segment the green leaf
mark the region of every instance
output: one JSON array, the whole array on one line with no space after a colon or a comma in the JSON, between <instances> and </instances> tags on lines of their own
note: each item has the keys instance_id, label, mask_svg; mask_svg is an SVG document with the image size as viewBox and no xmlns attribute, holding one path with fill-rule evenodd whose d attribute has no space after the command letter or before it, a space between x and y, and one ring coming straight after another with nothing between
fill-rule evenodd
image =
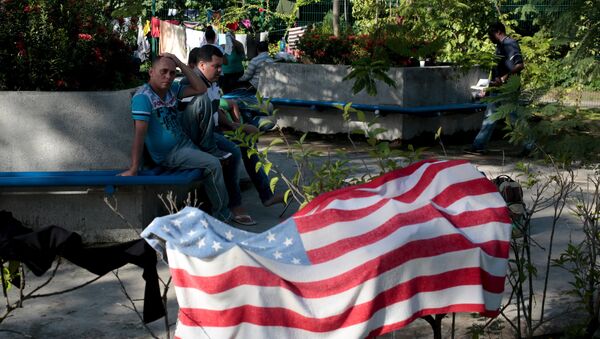
<instances>
[{"instance_id":1,"label":"green leaf","mask_svg":"<svg viewBox=\"0 0 600 339\"><path fill-rule=\"evenodd\" d=\"M270 162L268 162L264 164L263 168L267 176L268 175L269 175L271 169L273 164Z\"/></svg>"},{"instance_id":2,"label":"green leaf","mask_svg":"<svg viewBox=\"0 0 600 339\"><path fill-rule=\"evenodd\" d=\"M273 193L275 190L276 185L279 180L279 177L275 177L270 180L270 188Z\"/></svg>"},{"instance_id":3,"label":"green leaf","mask_svg":"<svg viewBox=\"0 0 600 339\"><path fill-rule=\"evenodd\" d=\"M307 132L303 134L299 140L299 143L302 144L303 144L306 137L308 133Z\"/></svg>"},{"instance_id":4,"label":"green leaf","mask_svg":"<svg viewBox=\"0 0 600 339\"><path fill-rule=\"evenodd\" d=\"M434 140L436 140L440 139L440 138L442 131L442 127L440 126L436 132L435 135Z\"/></svg>"},{"instance_id":5,"label":"green leaf","mask_svg":"<svg viewBox=\"0 0 600 339\"><path fill-rule=\"evenodd\" d=\"M258 172L259 170L263 165L263 163L259 161L259 162L256 163L255 168L255 172Z\"/></svg>"},{"instance_id":6,"label":"green leaf","mask_svg":"<svg viewBox=\"0 0 600 339\"><path fill-rule=\"evenodd\" d=\"M289 196L291 193L291 189L288 189L284 194L284 203L286 203L287 205Z\"/></svg>"},{"instance_id":7,"label":"green leaf","mask_svg":"<svg viewBox=\"0 0 600 339\"><path fill-rule=\"evenodd\" d=\"M358 110L356 111L357 117L357 119L362 122L366 122L366 120L365 113L362 111Z\"/></svg>"},{"instance_id":8,"label":"green leaf","mask_svg":"<svg viewBox=\"0 0 600 339\"><path fill-rule=\"evenodd\" d=\"M270 142L269 147L275 146L276 145L283 144L284 142L282 138L276 138L274 139Z\"/></svg>"}]
</instances>

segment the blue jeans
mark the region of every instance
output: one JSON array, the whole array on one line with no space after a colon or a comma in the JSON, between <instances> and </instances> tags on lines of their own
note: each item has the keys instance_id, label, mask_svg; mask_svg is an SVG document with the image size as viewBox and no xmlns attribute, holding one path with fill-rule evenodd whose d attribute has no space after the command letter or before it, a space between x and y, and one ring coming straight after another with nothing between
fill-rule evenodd
<instances>
[{"instance_id":1,"label":"blue jeans","mask_svg":"<svg viewBox=\"0 0 600 339\"><path fill-rule=\"evenodd\" d=\"M273 194L270 188L269 178L262 168L256 171L256 164L260 161L258 156L254 153L249 159L247 147L241 147L228 139L220 133L214 133L216 142L219 149L226 152L232 153L231 159L224 169L225 179L226 186L230 180L238 183L237 187L228 188L230 203L230 207L236 207L231 202L236 201L239 194L239 201L241 205L241 195L239 185L239 172L238 172L240 157L243 161L244 167L257 191L262 203L272 198ZM227 177L231 176L232 180Z\"/></svg>"},{"instance_id":2,"label":"blue jeans","mask_svg":"<svg viewBox=\"0 0 600 339\"><path fill-rule=\"evenodd\" d=\"M213 134L216 145L220 150L233 154L227 159L227 163L224 165L223 170L224 179L229 197L229 208L233 208L241 205L242 202L241 191L239 184L239 167L242 157L240 149L237 145L229 140L222 134L218 132L214 132Z\"/></svg>"},{"instance_id":3,"label":"blue jeans","mask_svg":"<svg viewBox=\"0 0 600 339\"><path fill-rule=\"evenodd\" d=\"M492 135L497 121L492 120L491 117L496 111L496 107L495 103L488 103L484 114L484 118L479 132L475 138L473 143L472 148L476 150L484 150Z\"/></svg>"},{"instance_id":4,"label":"blue jeans","mask_svg":"<svg viewBox=\"0 0 600 339\"><path fill-rule=\"evenodd\" d=\"M481 128L474 141L472 145L472 149L477 150L485 150L488 143L492 136L497 120L492 120L491 116L496 112L497 108L495 103L488 103L484 115L484 117ZM531 151L534 146L534 141L530 139L525 141L523 145L523 150L527 151ZM510 112L510 118L512 122L516 121L517 117L515 112Z\"/></svg>"}]
</instances>

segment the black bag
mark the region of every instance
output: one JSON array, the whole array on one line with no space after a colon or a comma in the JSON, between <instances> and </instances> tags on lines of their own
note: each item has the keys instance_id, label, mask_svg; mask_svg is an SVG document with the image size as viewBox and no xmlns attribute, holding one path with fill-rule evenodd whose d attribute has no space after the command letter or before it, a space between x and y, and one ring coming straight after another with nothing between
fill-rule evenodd
<instances>
[{"instance_id":1,"label":"black bag","mask_svg":"<svg viewBox=\"0 0 600 339\"><path fill-rule=\"evenodd\" d=\"M518 217L524 215L526 211L526 207L523 198L523 191L521 185L517 182L507 175L501 175L491 180L495 185L507 204L511 214L511 218Z\"/></svg>"}]
</instances>

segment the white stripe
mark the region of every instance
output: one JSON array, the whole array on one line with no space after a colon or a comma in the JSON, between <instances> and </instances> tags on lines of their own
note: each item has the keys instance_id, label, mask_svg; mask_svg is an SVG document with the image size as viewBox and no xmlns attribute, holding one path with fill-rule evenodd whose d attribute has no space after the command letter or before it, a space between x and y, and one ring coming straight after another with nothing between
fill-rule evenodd
<instances>
[{"instance_id":1,"label":"white stripe","mask_svg":"<svg viewBox=\"0 0 600 339\"><path fill-rule=\"evenodd\" d=\"M305 330L275 326L261 326L245 323L232 327L190 327L178 324L175 335L183 339L194 338L272 338L343 339L364 337L373 330L382 326L403 321L411 317L414 312L426 308L439 308L458 303L481 304L486 300L499 305L502 295L496 294L474 294L470 286L462 286L441 291L421 293L406 301L389 306L375 313L368 321L348 327L341 328L331 332L310 332ZM208 336L204 335L206 330Z\"/></svg>"},{"instance_id":2,"label":"white stripe","mask_svg":"<svg viewBox=\"0 0 600 339\"><path fill-rule=\"evenodd\" d=\"M284 307L306 317L322 318L339 314L353 306L368 302L380 293L417 277L434 275L458 269L483 267L489 271L500 272L500 276L505 276L507 260L482 256L479 249L470 250L448 253L435 257L413 260L350 289L331 296L316 298L305 298L298 296L286 288L276 287L265 287L249 285L241 286L216 294L210 294L194 288L175 287L180 307L189 308L201 308L211 310L222 310L245 305L250 305L262 307ZM198 267L190 273L195 275L202 272L203 267ZM473 286L472 292L479 293L483 290L480 286Z\"/></svg>"},{"instance_id":3,"label":"white stripe","mask_svg":"<svg viewBox=\"0 0 600 339\"><path fill-rule=\"evenodd\" d=\"M499 193L494 193L477 196L468 196L460 199L447 208L443 208L427 200L418 200L418 202L408 204L393 200L389 200L387 203L377 210L360 219L333 223L325 227L312 231L300 234L305 248L307 250L319 248L340 240L365 234L380 227L389 220L398 214L411 212L431 204L436 209L451 215L457 215L464 212L481 210L487 208L494 208L506 206L506 204ZM446 217L440 213L439 218Z\"/></svg>"},{"instance_id":4,"label":"white stripe","mask_svg":"<svg viewBox=\"0 0 600 339\"><path fill-rule=\"evenodd\" d=\"M148 115L152 114L150 112L142 111L132 111L133 114L141 114Z\"/></svg>"},{"instance_id":5,"label":"white stripe","mask_svg":"<svg viewBox=\"0 0 600 339\"><path fill-rule=\"evenodd\" d=\"M221 274L229 271L239 266L260 267L267 269L289 281L296 282L306 282L323 280L331 278L348 271L363 263L374 259L394 249L400 244L406 243L408 238L412 241L422 239L433 239L442 235L457 233L457 229L452 226L448 227L447 220L436 219L437 222L415 225L402 228L380 241L350 252L333 260L319 264L307 266L285 264L263 257L251 252L247 252L236 246L216 258L201 259L189 257L185 260L170 262L170 267L188 270L199 266L203 267L201 274L207 277ZM487 235L486 241L493 240L508 241L511 229L511 224L495 223L490 223L488 230L481 238ZM502 275L504 271L489 271L493 275Z\"/></svg>"}]
</instances>

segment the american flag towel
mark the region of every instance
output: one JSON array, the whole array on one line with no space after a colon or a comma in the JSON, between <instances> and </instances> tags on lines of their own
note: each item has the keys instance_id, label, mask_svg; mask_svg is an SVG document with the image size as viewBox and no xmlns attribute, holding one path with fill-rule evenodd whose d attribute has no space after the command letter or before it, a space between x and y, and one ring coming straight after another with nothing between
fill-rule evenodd
<instances>
[{"instance_id":1,"label":"american flag towel","mask_svg":"<svg viewBox=\"0 0 600 339\"><path fill-rule=\"evenodd\" d=\"M175 336L181 338L351 338L372 337L399 329L421 316L453 312L478 312L488 316L497 315L503 293L511 227L506 205L495 186L466 161L430 161L420 162L381 176L367 183L322 194L293 216L263 233L250 233L230 226L197 209L188 207L176 214L155 219L141 234L155 249L167 255L179 306L178 324Z\"/></svg>"}]
</instances>

